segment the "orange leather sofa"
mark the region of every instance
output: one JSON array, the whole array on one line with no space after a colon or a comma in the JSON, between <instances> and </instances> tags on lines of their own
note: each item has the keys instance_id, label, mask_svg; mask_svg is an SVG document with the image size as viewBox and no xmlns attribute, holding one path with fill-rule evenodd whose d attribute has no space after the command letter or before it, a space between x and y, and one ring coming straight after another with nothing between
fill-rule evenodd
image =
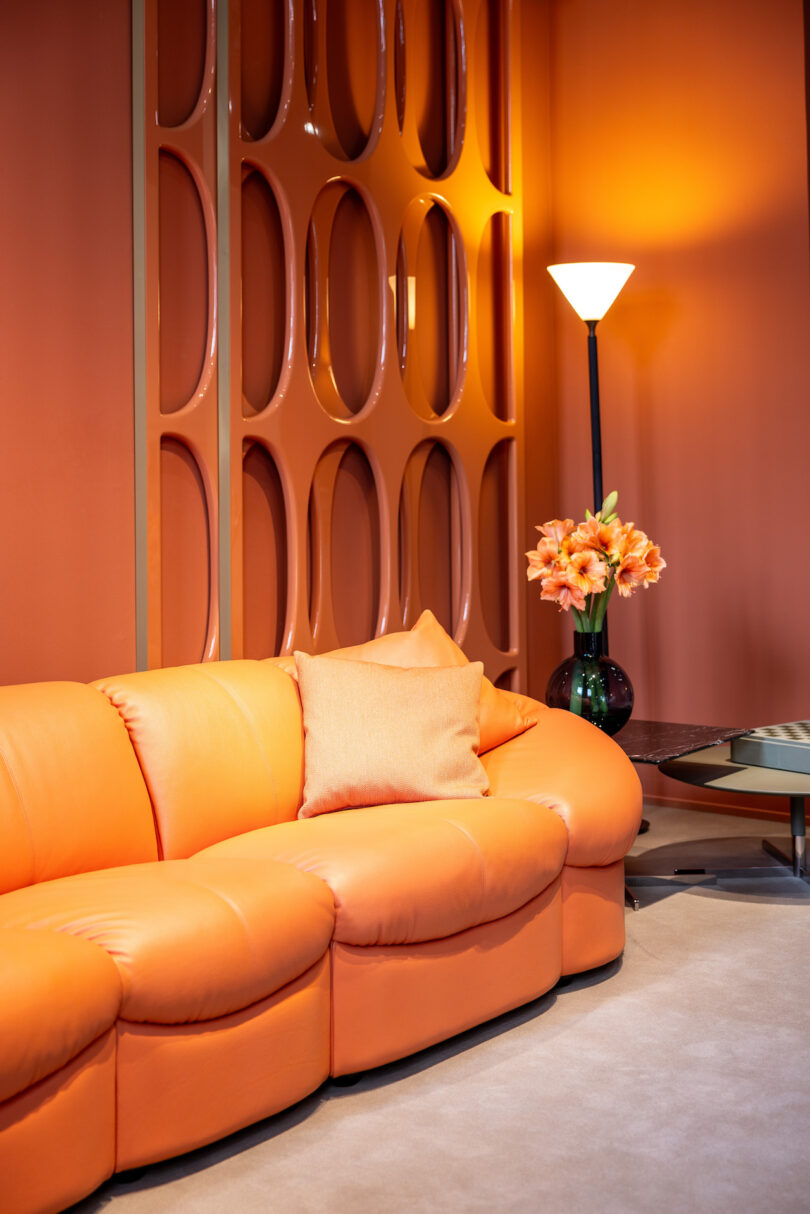
<instances>
[{"instance_id":1,"label":"orange leather sofa","mask_svg":"<svg viewBox=\"0 0 810 1214\"><path fill-rule=\"evenodd\" d=\"M541 995L565 975L603 964L620 954L624 941L623 858L639 827L642 795L632 766L613 741L573 715L482 684L480 757L489 781L489 796L379 805L300 819L306 750L301 701L289 659L214 663L107 678L94 685L50 683L0 688L0 1187L4 1214L64 1209L114 1174L198 1147L295 1103L327 1080L404 1056ZM344 655L403 664L373 643ZM506 728L484 726L484 700L507 720ZM441 665L442 652L430 652L423 665ZM449 665L467 662L456 646Z\"/></svg>"}]
</instances>

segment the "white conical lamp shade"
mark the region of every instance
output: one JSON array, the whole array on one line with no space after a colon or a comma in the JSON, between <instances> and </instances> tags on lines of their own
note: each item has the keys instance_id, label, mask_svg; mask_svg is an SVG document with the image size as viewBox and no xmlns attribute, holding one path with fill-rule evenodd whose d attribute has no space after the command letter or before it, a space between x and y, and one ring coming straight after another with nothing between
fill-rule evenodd
<instances>
[{"instance_id":1,"label":"white conical lamp shade","mask_svg":"<svg viewBox=\"0 0 810 1214\"><path fill-rule=\"evenodd\" d=\"M561 263L546 268L579 316L586 321L598 321L604 316L626 282L635 267L628 263L594 262Z\"/></svg>"}]
</instances>

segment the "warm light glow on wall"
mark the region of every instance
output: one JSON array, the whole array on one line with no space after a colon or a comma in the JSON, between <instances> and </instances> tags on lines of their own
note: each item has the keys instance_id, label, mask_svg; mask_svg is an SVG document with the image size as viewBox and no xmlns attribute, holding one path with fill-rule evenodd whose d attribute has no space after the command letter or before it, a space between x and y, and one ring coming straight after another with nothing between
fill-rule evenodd
<instances>
[{"instance_id":1,"label":"warm light glow on wall","mask_svg":"<svg viewBox=\"0 0 810 1214\"><path fill-rule=\"evenodd\" d=\"M547 266L549 272L578 315L585 321L598 321L605 315L634 269L633 264L608 262L578 262Z\"/></svg>"}]
</instances>

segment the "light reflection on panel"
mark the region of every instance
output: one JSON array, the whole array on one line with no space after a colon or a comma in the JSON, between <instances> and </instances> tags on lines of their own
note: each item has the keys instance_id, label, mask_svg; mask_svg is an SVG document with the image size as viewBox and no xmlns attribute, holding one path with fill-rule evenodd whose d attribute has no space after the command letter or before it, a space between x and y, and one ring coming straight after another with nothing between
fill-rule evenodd
<instances>
[{"instance_id":1,"label":"light reflection on panel","mask_svg":"<svg viewBox=\"0 0 810 1214\"><path fill-rule=\"evenodd\" d=\"M204 651L209 609L209 584L210 538L203 482L197 464L188 448L174 439L163 438L160 451L161 531L162 640L161 666L169 666L202 661Z\"/></svg>"}]
</instances>

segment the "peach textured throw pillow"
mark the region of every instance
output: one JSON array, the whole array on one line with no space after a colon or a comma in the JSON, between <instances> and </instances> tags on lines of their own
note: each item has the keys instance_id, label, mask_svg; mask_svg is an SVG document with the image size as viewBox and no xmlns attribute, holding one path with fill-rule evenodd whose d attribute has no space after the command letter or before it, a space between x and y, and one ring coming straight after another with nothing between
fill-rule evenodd
<instances>
[{"instance_id":1,"label":"peach textured throw pillow","mask_svg":"<svg viewBox=\"0 0 810 1214\"><path fill-rule=\"evenodd\" d=\"M295 652L305 734L303 803L297 816L304 818L340 809L379 804L482 796L488 790L488 777L478 757L478 710L483 667L481 662L451 667L404 668Z\"/></svg>"}]
</instances>

